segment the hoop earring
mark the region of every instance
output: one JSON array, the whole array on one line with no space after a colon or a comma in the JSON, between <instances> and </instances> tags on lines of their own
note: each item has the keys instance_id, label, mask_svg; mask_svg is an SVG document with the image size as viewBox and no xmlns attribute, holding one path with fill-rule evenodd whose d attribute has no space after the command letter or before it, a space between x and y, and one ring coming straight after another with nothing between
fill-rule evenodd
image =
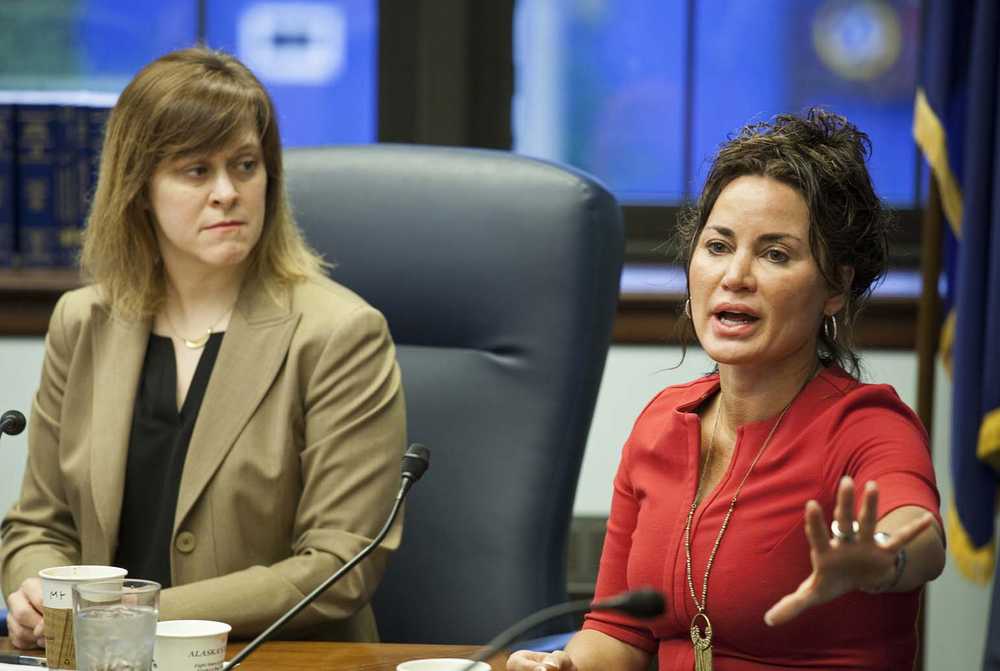
<instances>
[{"instance_id":1,"label":"hoop earring","mask_svg":"<svg viewBox=\"0 0 1000 671\"><path fill-rule=\"evenodd\" d=\"M683 310L685 315L688 319L692 319L690 306L691 302L689 296L685 301Z\"/></svg>"},{"instance_id":2,"label":"hoop earring","mask_svg":"<svg viewBox=\"0 0 1000 671\"><path fill-rule=\"evenodd\" d=\"M828 340L834 342L837 340L838 328L837 320L835 315L828 315L824 317L823 324L823 331Z\"/></svg>"}]
</instances>

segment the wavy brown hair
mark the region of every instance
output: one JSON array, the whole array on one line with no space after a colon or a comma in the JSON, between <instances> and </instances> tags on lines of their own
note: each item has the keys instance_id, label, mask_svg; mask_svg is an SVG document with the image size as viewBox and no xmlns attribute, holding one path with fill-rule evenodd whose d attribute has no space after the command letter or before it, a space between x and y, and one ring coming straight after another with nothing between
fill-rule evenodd
<instances>
[{"instance_id":1,"label":"wavy brown hair","mask_svg":"<svg viewBox=\"0 0 1000 671\"><path fill-rule=\"evenodd\" d=\"M165 300L166 282L148 202L148 187L154 171L161 162L192 154L212 154L237 140L248 127L257 130L267 177L265 216L262 236L251 253L247 274L271 289L283 284L322 275L325 262L306 244L292 216L285 190L281 145L274 105L263 86L249 69L231 55L200 47L171 52L144 67L122 92L107 122L96 191L84 233L81 267L88 279L97 284L115 312L130 318L152 316Z\"/></svg>"},{"instance_id":2,"label":"wavy brown hair","mask_svg":"<svg viewBox=\"0 0 1000 671\"><path fill-rule=\"evenodd\" d=\"M726 186L739 177L749 175L765 176L791 186L805 199L810 215L809 240L811 252L828 287L845 295L845 305L838 317L837 338L829 338L821 324L818 334L819 352L825 363L835 363L857 377L860 373L860 359L853 347L852 328L858 314L868 302L872 291L885 274L888 262L888 236L892 219L876 194L866 164L871 152L870 138L844 117L818 108L812 108L803 116L782 114L769 121L749 124L722 144L712 164L699 199L682 213L677 232L678 250L687 276L697 240L719 195ZM851 278L843 273L844 267L854 270Z\"/></svg>"}]
</instances>

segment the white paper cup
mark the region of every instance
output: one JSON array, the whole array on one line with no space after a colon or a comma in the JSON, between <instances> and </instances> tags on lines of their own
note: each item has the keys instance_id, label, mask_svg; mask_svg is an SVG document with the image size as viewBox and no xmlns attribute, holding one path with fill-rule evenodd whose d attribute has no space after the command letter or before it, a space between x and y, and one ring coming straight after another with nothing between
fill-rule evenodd
<instances>
[{"instance_id":1,"label":"white paper cup","mask_svg":"<svg viewBox=\"0 0 1000 671\"><path fill-rule=\"evenodd\" d=\"M203 620L170 620L158 622L154 650L153 669L157 671L219 671L223 669L228 636L232 626L222 622Z\"/></svg>"},{"instance_id":2,"label":"white paper cup","mask_svg":"<svg viewBox=\"0 0 1000 671\"><path fill-rule=\"evenodd\" d=\"M72 586L80 583L112 580L123 578L128 574L126 569L108 566L80 565L47 568L38 572L43 584L43 610L47 664L50 669L76 669L76 663L73 621Z\"/></svg>"},{"instance_id":3,"label":"white paper cup","mask_svg":"<svg viewBox=\"0 0 1000 671\"><path fill-rule=\"evenodd\" d=\"M396 667L397 671L464 671L473 661L468 659L448 658L434 658L430 659L412 660L401 663ZM490 665L483 662L478 662L472 667L471 671L492 671Z\"/></svg>"}]
</instances>

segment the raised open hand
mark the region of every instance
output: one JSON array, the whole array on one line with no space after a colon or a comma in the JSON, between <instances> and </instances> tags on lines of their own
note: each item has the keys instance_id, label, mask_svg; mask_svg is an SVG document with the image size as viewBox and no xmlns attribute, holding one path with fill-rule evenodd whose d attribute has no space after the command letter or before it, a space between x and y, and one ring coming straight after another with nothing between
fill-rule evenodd
<instances>
[{"instance_id":1,"label":"raised open hand","mask_svg":"<svg viewBox=\"0 0 1000 671\"><path fill-rule=\"evenodd\" d=\"M768 610L764 617L766 624L773 626L788 622L809 608L828 602L850 591L858 590L877 592L890 588L898 579L904 565L898 555L902 549L934 521L929 513L895 530L891 537L881 541L876 539L878 492L876 483L870 481L865 486L860 513L855 522L855 493L853 479L845 476L840 482L834 516L840 534L831 538L820 504L813 500L807 502L805 512L805 530L810 546L812 573L801 583L796 591L784 597Z\"/></svg>"}]
</instances>

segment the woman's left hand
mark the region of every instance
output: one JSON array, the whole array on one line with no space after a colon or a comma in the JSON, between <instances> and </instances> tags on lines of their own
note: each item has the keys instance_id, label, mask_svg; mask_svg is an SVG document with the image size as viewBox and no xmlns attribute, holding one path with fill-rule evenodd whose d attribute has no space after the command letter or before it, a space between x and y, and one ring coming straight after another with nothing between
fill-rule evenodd
<instances>
[{"instance_id":1,"label":"woman's left hand","mask_svg":"<svg viewBox=\"0 0 1000 671\"><path fill-rule=\"evenodd\" d=\"M850 532L854 527L855 494L853 479L845 476L840 482L834 516L840 529L848 532L845 539L831 537L820 505L812 499L805 506L805 530L809 542L812 567L812 574L801 583L796 591L785 596L767 611L763 619L770 626L784 624L811 607L826 603L848 592L856 590L877 591L893 581L897 552L932 524L933 518L929 513L895 530L887 542L881 544L875 539L878 492L875 482L868 482L864 490L860 514L857 519L857 535Z\"/></svg>"}]
</instances>

